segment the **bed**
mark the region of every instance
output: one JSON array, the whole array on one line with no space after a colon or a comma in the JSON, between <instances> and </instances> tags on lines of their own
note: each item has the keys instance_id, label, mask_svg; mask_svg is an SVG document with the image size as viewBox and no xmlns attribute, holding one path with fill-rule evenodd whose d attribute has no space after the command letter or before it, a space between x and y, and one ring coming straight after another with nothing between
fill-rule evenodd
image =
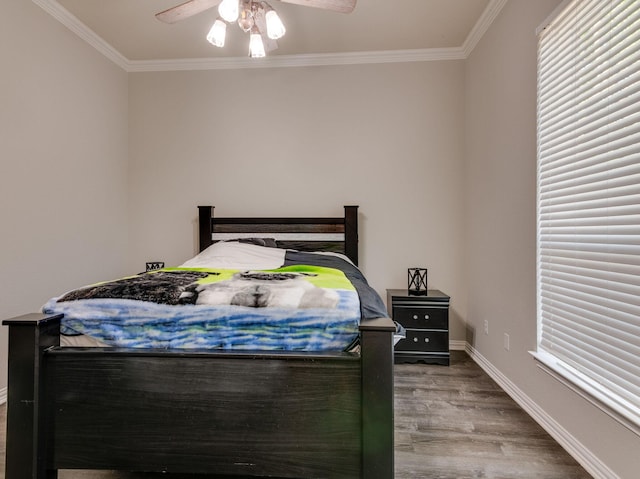
<instances>
[{"instance_id":1,"label":"bed","mask_svg":"<svg viewBox=\"0 0 640 479\"><path fill-rule=\"evenodd\" d=\"M211 477L349 478L393 478L393 337L397 326L387 317L360 320L358 328L358 347L345 351L272 351L177 348L69 347L60 346L62 314L33 313L3 321L9 328L9 350L6 479L55 478L60 469L94 469L207 475ZM228 237L276 237L280 247L301 251L327 251L345 254L357 266L358 258L357 206L345 206L344 218L216 218L212 206L199 207L199 251L204 251L216 241Z\"/></svg>"}]
</instances>

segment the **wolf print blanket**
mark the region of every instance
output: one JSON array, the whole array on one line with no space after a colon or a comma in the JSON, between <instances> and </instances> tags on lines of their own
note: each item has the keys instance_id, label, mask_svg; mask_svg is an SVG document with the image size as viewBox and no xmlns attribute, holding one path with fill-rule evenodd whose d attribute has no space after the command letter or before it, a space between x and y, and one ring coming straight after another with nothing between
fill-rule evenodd
<instances>
[{"instance_id":1,"label":"wolf print blanket","mask_svg":"<svg viewBox=\"0 0 640 479\"><path fill-rule=\"evenodd\" d=\"M353 284L341 270L324 266L291 264L274 270L258 271L216 270L171 268L85 287L49 301L43 309L47 313L63 313L62 332L68 335L85 334L113 347L147 348L195 348L239 350L343 351L357 339L361 314L359 296Z\"/></svg>"},{"instance_id":2,"label":"wolf print blanket","mask_svg":"<svg viewBox=\"0 0 640 479\"><path fill-rule=\"evenodd\" d=\"M106 298L126 299L155 302L161 304L180 304L184 292L187 286L193 285L198 280L218 273L209 273L194 271L158 271L94 285L72 291L61 297L58 302Z\"/></svg>"}]
</instances>

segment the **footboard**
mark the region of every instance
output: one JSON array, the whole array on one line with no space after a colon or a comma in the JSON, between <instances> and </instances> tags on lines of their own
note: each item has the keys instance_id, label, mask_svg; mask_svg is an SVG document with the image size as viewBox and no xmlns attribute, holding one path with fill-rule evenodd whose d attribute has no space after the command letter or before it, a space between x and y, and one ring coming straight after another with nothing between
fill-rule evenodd
<instances>
[{"instance_id":1,"label":"footboard","mask_svg":"<svg viewBox=\"0 0 640 479\"><path fill-rule=\"evenodd\" d=\"M395 327L388 318L364 322L361 327L361 354L257 353L131 350L58 347L60 316L29 315L4 321L10 328L6 479L56 477L56 469L101 469L278 477L393 478L393 378L392 337Z\"/></svg>"}]
</instances>

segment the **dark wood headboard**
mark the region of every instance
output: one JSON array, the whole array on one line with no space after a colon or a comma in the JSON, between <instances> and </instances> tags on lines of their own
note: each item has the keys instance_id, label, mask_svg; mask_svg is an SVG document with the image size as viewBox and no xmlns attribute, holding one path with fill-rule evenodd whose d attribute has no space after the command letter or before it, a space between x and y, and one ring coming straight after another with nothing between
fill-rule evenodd
<instances>
[{"instance_id":1,"label":"dark wood headboard","mask_svg":"<svg viewBox=\"0 0 640 479\"><path fill-rule=\"evenodd\" d=\"M202 251L213 243L220 240L243 237L264 237L275 238L279 247L307 251L330 251L342 253L349 257L357 266L358 262L358 206L344 206L345 213L343 217L295 217L287 218L265 217L214 217L214 206L199 206L199 250Z\"/></svg>"}]
</instances>

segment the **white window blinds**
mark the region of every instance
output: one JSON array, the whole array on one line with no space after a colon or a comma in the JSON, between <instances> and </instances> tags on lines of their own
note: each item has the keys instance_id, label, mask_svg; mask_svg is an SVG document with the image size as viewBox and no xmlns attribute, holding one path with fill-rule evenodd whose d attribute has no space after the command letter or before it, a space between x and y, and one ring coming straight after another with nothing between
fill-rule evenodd
<instances>
[{"instance_id":1,"label":"white window blinds","mask_svg":"<svg viewBox=\"0 0 640 479\"><path fill-rule=\"evenodd\" d=\"M640 0L574 0L540 33L538 57L538 265L539 355L552 367L634 425L640 426Z\"/></svg>"}]
</instances>

